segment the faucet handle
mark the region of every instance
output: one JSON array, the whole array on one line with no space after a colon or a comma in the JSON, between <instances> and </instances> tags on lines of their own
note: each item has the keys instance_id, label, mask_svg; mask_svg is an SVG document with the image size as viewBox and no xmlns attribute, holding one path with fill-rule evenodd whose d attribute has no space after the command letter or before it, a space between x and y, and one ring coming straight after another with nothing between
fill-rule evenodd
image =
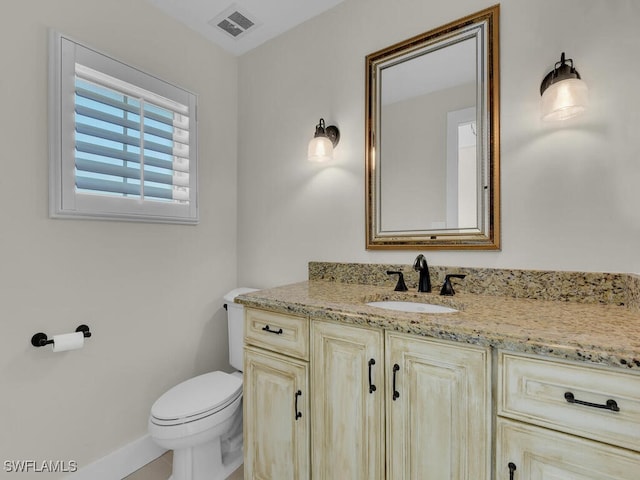
<instances>
[{"instance_id":1,"label":"faucet handle","mask_svg":"<svg viewBox=\"0 0 640 480\"><path fill-rule=\"evenodd\" d=\"M394 291L407 291L408 289L405 283L403 273L400 271L386 271L387 275L398 275L398 281Z\"/></svg>"},{"instance_id":2,"label":"faucet handle","mask_svg":"<svg viewBox=\"0 0 640 480\"><path fill-rule=\"evenodd\" d=\"M444 283L440 292L440 295L447 296L453 296L455 293L453 286L451 282L451 278L457 278L462 279L467 276L463 274L446 274Z\"/></svg>"}]
</instances>

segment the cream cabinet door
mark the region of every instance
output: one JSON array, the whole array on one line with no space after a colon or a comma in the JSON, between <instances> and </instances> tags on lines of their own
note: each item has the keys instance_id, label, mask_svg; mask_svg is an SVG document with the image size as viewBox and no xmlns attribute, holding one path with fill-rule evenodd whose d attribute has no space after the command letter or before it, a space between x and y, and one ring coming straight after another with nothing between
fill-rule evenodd
<instances>
[{"instance_id":1,"label":"cream cabinet door","mask_svg":"<svg viewBox=\"0 0 640 480\"><path fill-rule=\"evenodd\" d=\"M423 339L398 333L386 332L387 406L387 479L392 480L489 480L491 474L490 469L491 434L490 365L488 351L477 347Z\"/></svg>"},{"instance_id":2,"label":"cream cabinet door","mask_svg":"<svg viewBox=\"0 0 640 480\"><path fill-rule=\"evenodd\" d=\"M640 476L640 454L634 452L538 427L499 418L497 424L496 480L637 480Z\"/></svg>"},{"instance_id":3,"label":"cream cabinet door","mask_svg":"<svg viewBox=\"0 0 640 480\"><path fill-rule=\"evenodd\" d=\"M255 480L300 480L309 479L309 408L308 363L250 347L245 347L244 366L244 437L245 461L244 466L245 478Z\"/></svg>"},{"instance_id":4,"label":"cream cabinet door","mask_svg":"<svg viewBox=\"0 0 640 480\"><path fill-rule=\"evenodd\" d=\"M311 332L311 384L313 388L311 429L312 433L312 479L317 480L366 480L382 480L384 476L384 396L383 336L381 331L313 320Z\"/></svg>"}]
</instances>

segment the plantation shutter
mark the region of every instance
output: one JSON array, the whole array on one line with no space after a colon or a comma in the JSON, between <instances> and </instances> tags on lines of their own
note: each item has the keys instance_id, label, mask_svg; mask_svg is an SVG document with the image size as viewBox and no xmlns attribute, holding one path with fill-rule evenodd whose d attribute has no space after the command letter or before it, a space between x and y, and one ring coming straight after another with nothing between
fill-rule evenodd
<instances>
[{"instance_id":1,"label":"plantation shutter","mask_svg":"<svg viewBox=\"0 0 640 480\"><path fill-rule=\"evenodd\" d=\"M77 193L96 194L133 197L145 201L165 201L189 204L189 111L187 106L160 96L82 65L76 63L75 98L75 182Z\"/></svg>"},{"instance_id":2,"label":"plantation shutter","mask_svg":"<svg viewBox=\"0 0 640 480\"><path fill-rule=\"evenodd\" d=\"M50 58L50 216L54 218L82 218L190 224L198 224L197 179L197 96L191 92L94 50L56 32L50 31Z\"/></svg>"}]
</instances>

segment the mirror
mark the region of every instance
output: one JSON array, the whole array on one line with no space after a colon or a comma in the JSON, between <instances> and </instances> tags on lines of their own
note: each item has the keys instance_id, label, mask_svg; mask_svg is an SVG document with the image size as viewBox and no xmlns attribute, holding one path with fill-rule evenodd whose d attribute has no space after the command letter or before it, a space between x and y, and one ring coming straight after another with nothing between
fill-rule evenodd
<instances>
[{"instance_id":1,"label":"mirror","mask_svg":"<svg viewBox=\"0 0 640 480\"><path fill-rule=\"evenodd\" d=\"M367 74L366 85L366 207L367 249L476 249L495 250L500 248L499 187L499 4L487 9L368 55L366 59Z\"/></svg>"}]
</instances>

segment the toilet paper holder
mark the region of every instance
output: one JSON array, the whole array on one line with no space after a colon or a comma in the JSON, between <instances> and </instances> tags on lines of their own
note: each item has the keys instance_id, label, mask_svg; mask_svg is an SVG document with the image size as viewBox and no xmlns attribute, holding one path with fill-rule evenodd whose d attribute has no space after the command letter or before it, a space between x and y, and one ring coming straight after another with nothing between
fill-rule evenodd
<instances>
[{"instance_id":1,"label":"toilet paper holder","mask_svg":"<svg viewBox=\"0 0 640 480\"><path fill-rule=\"evenodd\" d=\"M35 347L42 347L46 345L55 343L53 339L48 339L48 336L44 333L40 332L33 335L31 339L31 344ZM92 335L88 326L83 324L77 327L75 331L78 332L82 332L85 338L89 338Z\"/></svg>"}]
</instances>

